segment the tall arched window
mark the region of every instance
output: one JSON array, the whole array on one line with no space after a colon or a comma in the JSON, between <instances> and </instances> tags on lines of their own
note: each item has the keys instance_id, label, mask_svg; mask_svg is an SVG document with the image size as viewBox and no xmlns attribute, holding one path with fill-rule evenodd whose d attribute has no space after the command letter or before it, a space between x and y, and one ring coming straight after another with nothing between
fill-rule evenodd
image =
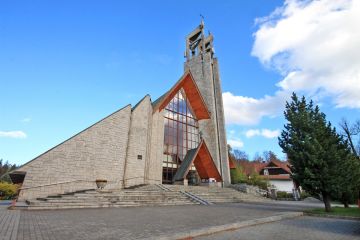
<instances>
[{"instance_id":1,"label":"tall arched window","mask_svg":"<svg viewBox=\"0 0 360 240\"><path fill-rule=\"evenodd\" d=\"M180 89L175 96L164 109L164 134L163 169L163 183L172 183L172 179L183 160L188 150L198 147L200 140L198 122L194 115L183 89ZM188 174L190 183L195 180L196 171L194 166L192 166Z\"/></svg>"}]
</instances>

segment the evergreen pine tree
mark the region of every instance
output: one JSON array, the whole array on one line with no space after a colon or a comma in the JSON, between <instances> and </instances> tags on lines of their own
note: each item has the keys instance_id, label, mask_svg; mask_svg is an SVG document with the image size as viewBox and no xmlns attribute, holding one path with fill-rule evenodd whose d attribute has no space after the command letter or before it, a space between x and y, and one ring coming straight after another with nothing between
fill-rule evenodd
<instances>
[{"instance_id":1,"label":"evergreen pine tree","mask_svg":"<svg viewBox=\"0 0 360 240\"><path fill-rule=\"evenodd\" d=\"M293 180L300 184L305 191L315 195L321 195L325 206L326 211L331 211L330 198L334 193L340 192L340 182L341 178L337 172L340 161L340 157L337 151L338 145L338 136L335 129L326 120L326 116L320 110L318 106L314 107L313 102L307 103L304 96L300 101L294 92L291 103L286 102L286 108L284 113L285 117L288 122L285 126L279 138L279 144L287 155L291 165L292 175Z\"/></svg>"},{"instance_id":2,"label":"evergreen pine tree","mask_svg":"<svg viewBox=\"0 0 360 240\"><path fill-rule=\"evenodd\" d=\"M349 203L354 203L359 196L357 195L359 194L358 190L360 187L360 162L357 158L353 153L350 146L349 142L345 141L340 137L339 143L340 142L338 151L340 155L341 163L338 170L338 175L339 173L341 178L340 185L340 190L337 196L334 196L338 199L344 204L344 207L349 207Z\"/></svg>"}]
</instances>

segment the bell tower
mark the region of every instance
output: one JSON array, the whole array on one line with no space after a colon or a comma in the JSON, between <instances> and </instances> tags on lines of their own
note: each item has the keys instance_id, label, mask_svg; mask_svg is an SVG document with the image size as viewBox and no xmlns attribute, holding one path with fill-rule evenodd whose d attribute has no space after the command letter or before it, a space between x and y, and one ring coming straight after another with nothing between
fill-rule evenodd
<instances>
[{"instance_id":1,"label":"bell tower","mask_svg":"<svg viewBox=\"0 0 360 240\"><path fill-rule=\"evenodd\" d=\"M201 21L200 25L191 32L186 38L186 44L184 69L185 71L190 70L205 102L211 114L211 119L203 120L199 122L199 127L202 137L208 146L211 155L222 177L224 185L228 185L231 183L228 157L226 136L221 84L219 72L218 60L215 56L213 45L213 36L210 32L206 37L204 31L204 22Z\"/></svg>"}]
</instances>

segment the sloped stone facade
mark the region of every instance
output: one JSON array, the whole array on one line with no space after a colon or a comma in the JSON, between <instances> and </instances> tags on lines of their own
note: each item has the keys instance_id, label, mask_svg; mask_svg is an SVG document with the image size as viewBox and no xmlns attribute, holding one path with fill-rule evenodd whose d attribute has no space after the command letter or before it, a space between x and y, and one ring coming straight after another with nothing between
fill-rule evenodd
<instances>
[{"instance_id":1,"label":"sloped stone facade","mask_svg":"<svg viewBox=\"0 0 360 240\"><path fill-rule=\"evenodd\" d=\"M129 135L124 173L124 187L128 187L145 183L146 163L149 161L150 153L151 123L152 125L152 109L150 96L147 95L145 98L140 101L138 105L133 108L131 116L131 123Z\"/></svg>"},{"instance_id":2,"label":"sloped stone facade","mask_svg":"<svg viewBox=\"0 0 360 240\"><path fill-rule=\"evenodd\" d=\"M114 113L90 127L43 154L26 164L16 171L22 171L26 173L19 199L29 199L46 196L50 194L61 193L68 191L72 191L95 188L95 179L108 179L109 187L113 187L121 185L123 178L124 166L130 126L131 107L130 105Z\"/></svg>"}]
</instances>

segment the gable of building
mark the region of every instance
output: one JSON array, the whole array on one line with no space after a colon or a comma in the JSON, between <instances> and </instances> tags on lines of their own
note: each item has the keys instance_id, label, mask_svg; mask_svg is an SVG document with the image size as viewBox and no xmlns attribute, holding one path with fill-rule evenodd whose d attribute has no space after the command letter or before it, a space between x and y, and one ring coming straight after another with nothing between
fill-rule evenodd
<instances>
[{"instance_id":1,"label":"gable of building","mask_svg":"<svg viewBox=\"0 0 360 240\"><path fill-rule=\"evenodd\" d=\"M198 120L206 119L210 119L210 113L201 94L193 77L190 71L187 71L175 84L171 89L155 101L153 103L153 111L160 111L165 108L168 104L181 89L183 89L192 108L195 115Z\"/></svg>"},{"instance_id":2,"label":"gable of building","mask_svg":"<svg viewBox=\"0 0 360 240\"><path fill-rule=\"evenodd\" d=\"M211 156L204 140L201 141L198 147L188 151L180 167L176 173L174 177L174 181L180 181L184 179L189 171L192 164L194 164L197 171L201 179L207 179L214 178L217 182L221 182L222 180L221 176Z\"/></svg>"}]
</instances>

